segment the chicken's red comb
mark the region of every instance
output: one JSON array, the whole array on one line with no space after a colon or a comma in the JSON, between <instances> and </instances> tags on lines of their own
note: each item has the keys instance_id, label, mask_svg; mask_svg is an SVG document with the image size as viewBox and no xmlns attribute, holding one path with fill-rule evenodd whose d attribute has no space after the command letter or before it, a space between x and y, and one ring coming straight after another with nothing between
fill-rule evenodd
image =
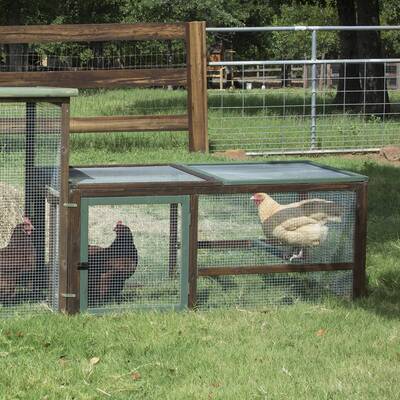
<instances>
[{"instance_id":1,"label":"chicken's red comb","mask_svg":"<svg viewBox=\"0 0 400 400\"><path fill-rule=\"evenodd\" d=\"M120 219L119 221L117 221L116 225L123 225L123 223Z\"/></svg>"}]
</instances>

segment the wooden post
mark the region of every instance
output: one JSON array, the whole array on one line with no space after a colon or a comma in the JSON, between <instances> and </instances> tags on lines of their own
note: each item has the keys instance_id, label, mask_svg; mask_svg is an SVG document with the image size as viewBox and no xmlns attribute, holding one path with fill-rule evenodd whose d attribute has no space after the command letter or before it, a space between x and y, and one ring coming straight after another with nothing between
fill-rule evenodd
<instances>
[{"instance_id":1,"label":"wooden post","mask_svg":"<svg viewBox=\"0 0 400 400\"><path fill-rule=\"evenodd\" d=\"M178 235L178 204L173 202L170 206L170 229L169 252L169 277L172 278L175 276L176 272L177 257Z\"/></svg>"},{"instance_id":2,"label":"wooden post","mask_svg":"<svg viewBox=\"0 0 400 400\"><path fill-rule=\"evenodd\" d=\"M33 215L32 207L35 200L34 195L35 181L34 177L35 157L35 135L36 113L36 103L32 102L26 102L26 127L25 150L25 216L32 219Z\"/></svg>"},{"instance_id":3,"label":"wooden post","mask_svg":"<svg viewBox=\"0 0 400 400\"><path fill-rule=\"evenodd\" d=\"M68 209L68 222L69 230L67 240L68 240L67 259L67 291L71 296L66 299L66 307L65 311L69 314L74 314L79 312L80 308L80 275L79 271L81 247L80 248L81 240L81 205L80 207L81 199L81 195L79 190L73 190L70 195L70 200L72 207Z\"/></svg>"},{"instance_id":4,"label":"wooden post","mask_svg":"<svg viewBox=\"0 0 400 400\"><path fill-rule=\"evenodd\" d=\"M197 268L197 260L198 238L198 195L190 195L190 219L189 242L189 284L188 307L189 309L193 309L196 305L197 301L197 277L198 273Z\"/></svg>"},{"instance_id":5,"label":"wooden post","mask_svg":"<svg viewBox=\"0 0 400 400\"><path fill-rule=\"evenodd\" d=\"M356 221L354 241L354 257L353 280L353 298L357 298L366 295L366 245L367 223L367 181L359 184L356 192L357 196L356 205Z\"/></svg>"},{"instance_id":6,"label":"wooden post","mask_svg":"<svg viewBox=\"0 0 400 400\"><path fill-rule=\"evenodd\" d=\"M327 86L326 84L327 89L331 89L332 87L332 66L331 64L327 64L327 77L326 75L327 82Z\"/></svg>"},{"instance_id":7,"label":"wooden post","mask_svg":"<svg viewBox=\"0 0 400 400\"><path fill-rule=\"evenodd\" d=\"M303 88L306 89L308 88L308 66L309 65L305 64L303 66Z\"/></svg>"},{"instance_id":8,"label":"wooden post","mask_svg":"<svg viewBox=\"0 0 400 400\"><path fill-rule=\"evenodd\" d=\"M207 103L207 74L205 22L188 22L186 26L187 60L187 80L188 102L189 130L189 151L195 151L208 152L208 126Z\"/></svg>"},{"instance_id":9,"label":"wooden post","mask_svg":"<svg viewBox=\"0 0 400 400\"><path fill-rule=\"evenodd\" d=\"M68 220L68 210L65 206L69 201L69 144L70 108L69 99L65 99L61 105L61 143L60 176L59 224L59 264L59 303L61 311L68 312L68 297L69 293L68 282L68 264L67 260L68 238L69 227Z\"/></svg>"}]
</instances>

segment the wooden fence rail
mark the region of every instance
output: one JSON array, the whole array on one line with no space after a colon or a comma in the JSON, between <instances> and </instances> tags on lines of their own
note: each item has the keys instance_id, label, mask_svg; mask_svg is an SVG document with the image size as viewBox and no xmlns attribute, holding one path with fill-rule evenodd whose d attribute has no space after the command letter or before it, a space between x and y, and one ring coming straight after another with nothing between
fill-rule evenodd
<instances>
[{"instance_id":1,"label":"wooden fence rail","mask_svg":"<svg viewBox=\"0 0 400 400\"><path fill-rule=\"evenodd\" d=\"M0 26L0 43L4 45L61 42L79 42L161 40L184 40L187 51L186 68L160 68L60 71L0 72L0 87L11 86L27 87L40 86L86 88L159 87L174 86L187 87L187 115L122 116L73 118L71 122L71 132L81 133L86 132L156 131L176 131L187 130L189 134L189 151L208 151L207 114L206 51L204 21L175 24L100 24L64 25L6 26ZM17 134L21 126L17 124L13 129Z\"/></svg>"}]
</instances>

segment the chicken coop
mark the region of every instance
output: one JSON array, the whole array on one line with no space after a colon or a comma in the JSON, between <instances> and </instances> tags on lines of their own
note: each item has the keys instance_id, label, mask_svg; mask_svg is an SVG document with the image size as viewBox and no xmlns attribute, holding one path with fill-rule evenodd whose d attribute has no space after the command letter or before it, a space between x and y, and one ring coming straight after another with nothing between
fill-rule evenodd
<instances>
[{"instance_id":1,"label":"chicken coop","mask_svg":"<svg viewBox=\"0 0 400 400\"><path fill-rule=\"evenodd\" d=\"M12 88L2 87L0 91L0 315L58 309L59 261L65 251L60 246L61 232L66 230L65 219L57 203L49 201L55 195L65 201L68 191L68 154L69 98L77 94L76 89L28 88ZM60 190L64 186L64 193Z\"/></svg>"},{"instance_id":2,"label":"chicken coop","mask_svg":"<svg viewBox=\"0 0 400 400\"><path fill-rule=\"evenodd\" d=\"M188 308L205 309L224 307L250 308L321 300L328 296L359 297L365 292L365 270L367 177L304 161L297 162L185 165L158 165L118 167L72 168L70 172L69 227L68 263L69 267L68 312L103 312L137 308L176 309Z\"/></svg>"}]
</instances>

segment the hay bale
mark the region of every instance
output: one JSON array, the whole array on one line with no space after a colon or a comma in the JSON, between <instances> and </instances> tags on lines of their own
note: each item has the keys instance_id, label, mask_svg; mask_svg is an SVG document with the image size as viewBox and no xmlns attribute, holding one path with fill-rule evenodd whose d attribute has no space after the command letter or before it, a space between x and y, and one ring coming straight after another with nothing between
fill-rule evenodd
<instances>
[{"instance_id":1,"label":"hay bale","mask_svg":"<svg viewBox=\"0 0 400 400\"><path fill-rule=\"evenodd\" d=\"M4 182L0 182L0 248L6 246L8 242L13 229L17 224L22 222L23 214L24 196L22 191Z\"/></svg>"}]
</instances>

